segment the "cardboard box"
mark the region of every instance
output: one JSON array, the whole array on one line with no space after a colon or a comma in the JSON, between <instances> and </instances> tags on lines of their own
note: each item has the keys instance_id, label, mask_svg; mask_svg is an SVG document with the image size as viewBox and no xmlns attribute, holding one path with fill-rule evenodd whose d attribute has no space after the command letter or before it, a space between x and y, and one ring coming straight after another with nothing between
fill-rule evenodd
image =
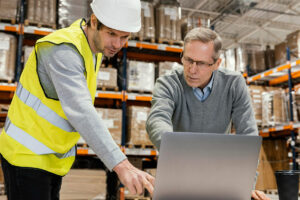
<instances>
[{"instance_id":1,"label":"cardboard box","mask_svg":"<svg viewBox=\"0 0 300 200\"><path fill-rule=\"evenodd\" d=\"M254 66L255 64L254 71L255 73L259 73L264 71L266 70L265 59L265 52L263 51L257 51L254 53L255 57L255 61Z\"/></svg>"},{"instance_id":2,"label":"cardboard box","mask_svg":"<svg viewBox=\"0 0 300 200\"><path fill-rule=\"evenodd\" d=\"M252 105L254 112L257 125L260 126L262 125L262 92L266 91L265 90L264 86L249 85L249 91L252 102Z\"/></svg>"},{"instance_id":3,"label":"cardboard box","mask_svg":"<svg viewBox=\"0 0 300 200\"><path fill-rule=\"evenodd\" d=\"M294 60L300 58L300 30L298 30L288 35L287 36L287 45L290 49L290 52L291 60Z\"/></svg>"},{"instance_id":4,"label":"cardboard box","mask_svg":"<svg viewBox=\"0 0 300 200\"><path fill-rule=\"evenodd\" d=\"M2 33L0 33L0 79L3 80L12 81L14 78L15 70L16 50L16 39L13 35Z\"/></svg>"},{"instance_id":5,"label":"cardboard box","mask_svg":"<svg viewBox=\"0 0 300 200\"><path fill-rule=\"evenodd\" d=\"M128 91L148 92L152 92L154 87L155 69L155 64L153 63L134 61L130 61L128 62L127 75L127 85Z\"/></svg>"},{"instance_id":6,"label":"cardboard box","mask_svg":"<svg viewBox=\"0 0 300 200\"><path fill-rule=\"evenodd\" d=\"M148 40L150 39L153 43L155 40L155 25L154 20L155 22L154 9L154 4L146 1L141 1L141 25L142 23L141 29L139 32L131 34L132 38L134 38L138 37L141 41L146 39Z\"/></svg>"},{"instance_id":7,"label":"cardboard box","mask_svg":"<svg viewBox=\"0 0 300 200\"><path fill-rule=\"evenodd\" d=\"M265 52L265 63L266 69L270 69L275 67L275 51L270 49L270 48L268 45Z\"/></svg>"},{"instance_id":8,"label":"cardboard box","mask_svg":"<svg viewBox=\"0 0 300 200\"><path fill-rule=\"evenodd\" d=\"M179 12L180 8L178 4L176 3L173 5L167 5L159 4L157 8L156 9L156 38L160 41L180 41L182 40L181 31L181 16Z\"/></svg>"},{"instance_id":9,"label":"cardboard box","mask_svg":"<svg viewBox=\"0 0 300 200\"><path fill-rule=\"evenodd\" d=\"M289 165L288 150L286 144L286 140L281 138L277 139L264 139L262 143L262 147L260 152L259 159L258 171L259 175L258 174L256 185L256 189L259 190L277 189L277 187L275 175L275 171L280 170L289 170Z\"/></svg>"},{"instance_id":10,"label":"cardboard box","mask_svg":"<svg viewBox=\"0 0 300 200\"><path fill-rule=\"evenodd\" d=\"M181 70L183 69L183 65L180 64L176 62L171 62L165 61L167 62L160 62L159 65L159 77L166 75L170 75L174 70Z\"/></svg>"},{"instance_id":11,"label":"cardboard box","mask_svg":"<svg viewBox=\"0 0 300 200\"><path fill-rule=\"evenodd\" d=\"M283 89L279 88L266 87L266 92L262 92L262 105L263 107L262 112L263 110L262 117L262 126L273 126L277 125L286 124L289 120L287 105L286 97L285 93Z\"/></svg>"},{"instance_id":12,"label":"cardboard box","mask_svg":"<svg viewBox=\"0 0 300 200\"><path fill-rule=\"evenodd\" d=\"M55 25L56 23L56 0L28 0L27 11L27 18L26 18L29 22L30 23L35 23L49 25Z\"/></svg>"},{"instance_id":13,"label":"cardboard box","mask_svg":"<svg viewBox=\"0 0 300 200\"><path fill-rule=\"evenodd\" d=\"M97 86L98 88L103 87L110 88L108 89L113 89L117 88L117 69L108 67L110 68L100 68L99 71L97 78Z\"/></svg>"},{"instance_id":14,"label":"cardboard box","mask_svg":"<svg viewBox=\"0 0 300 200\"><path fill-rule=\"evenodd\" d=\"M135 106L130 106L129 105L127 115L128 113L128 126L127 143L130 145L139 145L143 146L148 145L152 145L152 144L146 131L146 121L151 108L147 107Z\"/></svg>"},{"instance_id":15,"label":"cardboard box","mask_svg":"<svg viewBox=\"0 0 300 200\"><path fill-rule=\"evenodd\" d=\"M286 44L287 43L283 42L281 43L280 43L276 45L275 46L275 66L276 66L286 63Z\"/></svg>"},{"instance_id":16,"label":"cardboard box","mask_svg":"<svg viewBox=\"0 0 300 200\"><path fill-rule=\"evenodd\" d=\"M3 19L7 19L16 20L17 13L19 5L19 0L8 0L10 1L4 0L0 0L0 18Z\"/></svg>"},{"instance_id":17,"label":"cardboard box","mask_svg":"<svg viewBox=\"0 0 300 200\"><path fill-rule=\"evenodd\" d=\"M106 126L111 134L115 142L120 145L121 144L122 136L122 110L120 109L114 109L100 108L96 108L97 111Z\"/></svg>"},{"instance_id":18,"label":"cardboard box","mask_svg":"<svg viewBox=\"0 0 300 200\"><path fill-rule=\"evenodd\" d=\"M34 49L34 46L24 46L24 66L26 64L28 59L30 55Z\"/></svg>"},{"instance_id":19,"label":"cardboard box","mask_svg":"<svg viewBox=\"0 0 300 200\"><path fill-rule=\"evenodd\" d=\"M92 13L91 7L90 6L90 2L91 4L92 0L59 0L58 3L58 24L60 28L64 28L69 26L75 21L81 18L89 19Z\"/></svg>"}]
</instances>

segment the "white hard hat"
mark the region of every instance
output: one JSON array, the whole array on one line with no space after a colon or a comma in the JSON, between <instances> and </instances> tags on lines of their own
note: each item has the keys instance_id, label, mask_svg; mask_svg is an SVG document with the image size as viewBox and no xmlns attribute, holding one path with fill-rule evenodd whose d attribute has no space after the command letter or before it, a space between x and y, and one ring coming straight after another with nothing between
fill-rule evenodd
<instances>
[{"instance_id":1,"label":"white hard hat","mask_svg":"<svg viewBox=\"0 0 300 200\"><path fill-rule=\"evenodd\" d=\"M92 0L94 1L90 4L93 12L101 23L110 28L115 29L120 31L131 32L138 32L141 27L141 4L140 0Z\"/></svg>"}]
</instances>

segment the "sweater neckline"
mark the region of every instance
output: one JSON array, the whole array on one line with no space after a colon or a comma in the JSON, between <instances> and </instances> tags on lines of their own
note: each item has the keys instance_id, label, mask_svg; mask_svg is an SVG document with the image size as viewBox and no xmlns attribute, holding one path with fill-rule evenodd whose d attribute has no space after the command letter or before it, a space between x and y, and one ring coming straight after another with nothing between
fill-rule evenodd
<instances>
[{"instance_id":1,"label":"sweater neckline","mask_svg":"<svg viewBox=\"0 0 300 200\"><path fill-rule=\"evenodd\" d=\"M184 85L184 91L185 89L188 93L188 95L192 95L193 97L192 96L192 101L196 101L202 105L202 104L206 104L206 102L208 102L215 93L217 84L218 83L217 78L218 80L218 70L216 70L212 73L214 73L214 77L212 86L210 95L206 98L203 102L198 99L197 98L194 93L193 90L193 88L188 85L187 84L183 74L185 72L182 72L182 77Z\"/></svg>"}]
</instances>

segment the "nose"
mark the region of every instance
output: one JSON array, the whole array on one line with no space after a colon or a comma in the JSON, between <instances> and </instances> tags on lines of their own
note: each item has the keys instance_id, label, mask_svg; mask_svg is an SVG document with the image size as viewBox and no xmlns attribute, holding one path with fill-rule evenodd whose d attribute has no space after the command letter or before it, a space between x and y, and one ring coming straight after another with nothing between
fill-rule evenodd
<instances>
[{"instance_id":1,"label":"nose","mask_svg":"<svg viewBox=\"0 0 300 200\"><path fill-rule=\"evenodd\" d=\"M123 46L121 42L121 39L119 37L115 37L117 38L114 38L112 44L115 49L119 49Z\"/></svg>"},{"instance_id":2,"label":"nose","mask_svg":"<svg viewBox=\"0 0 300 200\"><path fill-rule=\"evenodd\" d=\"M197 67L196 62L194 62L190 65L189 69L190 73L195 73L197 71Z\"/></svg>"}]
</instances>

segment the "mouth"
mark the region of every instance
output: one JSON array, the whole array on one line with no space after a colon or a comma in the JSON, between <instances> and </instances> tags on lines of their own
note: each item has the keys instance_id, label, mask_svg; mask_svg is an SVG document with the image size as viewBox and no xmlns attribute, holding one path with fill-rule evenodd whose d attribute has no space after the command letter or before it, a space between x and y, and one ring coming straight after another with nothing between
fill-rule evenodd
<instances>
[{"instance_id":1,"label":"mouth","mask_svg":"<svg viewBox=\"0 0 300 200\"><path fill-rule=\"evenodd\" d=\"M197 81L198 79L199 78L195 78L188 76L186 77L191 81Z\"/></svg>"}]
</instances>

